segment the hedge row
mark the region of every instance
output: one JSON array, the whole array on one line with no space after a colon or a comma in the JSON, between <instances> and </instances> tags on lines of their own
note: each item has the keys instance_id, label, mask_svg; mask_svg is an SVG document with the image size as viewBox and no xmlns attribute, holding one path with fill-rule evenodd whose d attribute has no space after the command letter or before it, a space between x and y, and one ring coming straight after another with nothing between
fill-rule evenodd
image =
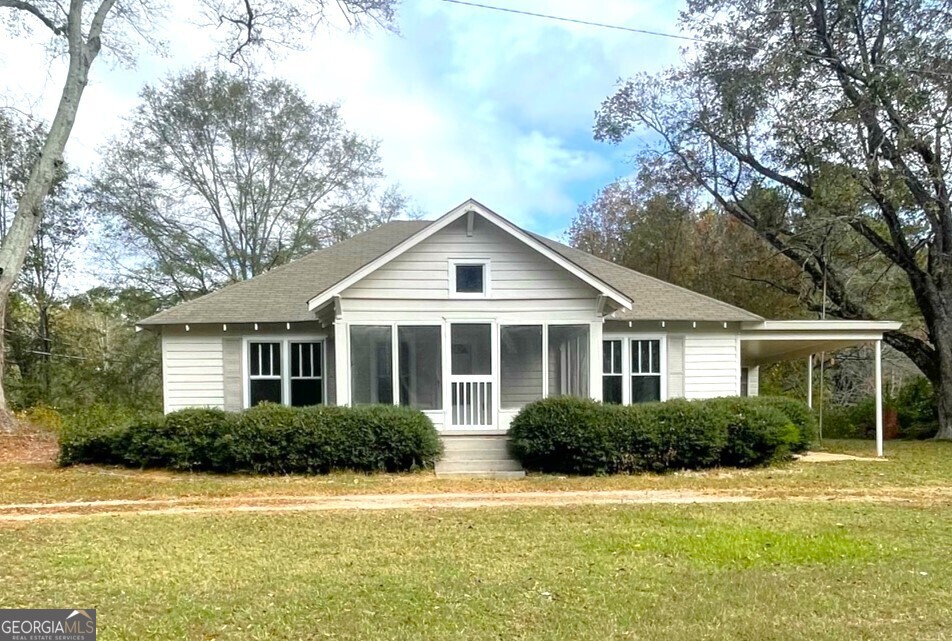
<instances>
[{"instance_id":1,"label":"hedge row","mask_svg":"<svg viewBox=\"0 0 952 641\"><path fill-rule=\"evenodd\" d=\"M791 399L766 397L744 398L722 398L698 401L677 400L628 406L604 405L587 399L556 397L526 405L514 420L510 429L510 450L526 469L554 473L591 474L629 473L648 471L661 472L676 469L696 469L720 466L751 467L786 458L793 452L805 451L812 439L815 427L812 412L803 404Z\"/></svg>"},{"instance_id":2,"label":"hedge row","mask_svg":"<svg viewBox=\"0 0 952 641\"><path fill-rule=\"evenodd\" d=\"M298 408L264 404L237 414L214 409L187 409L160 416L113 415L108 408L95 407L69 420L60 439L60 465L84 463L111 464L131 467L224 472L250 472L264 474L306 473L326 473L332 470L377 471L401 471L432 466L442 453L442 445L431 421L419 411L395 406L331 407L321 406Z\"/></svg>"}]
</instances>

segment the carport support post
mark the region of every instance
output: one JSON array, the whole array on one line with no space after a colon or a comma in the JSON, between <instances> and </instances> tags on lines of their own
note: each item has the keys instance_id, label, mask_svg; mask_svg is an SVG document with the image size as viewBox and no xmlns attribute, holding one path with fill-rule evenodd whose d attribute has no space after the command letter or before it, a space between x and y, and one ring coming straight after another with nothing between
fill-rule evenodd
<instances>
[{"instance_id":1,"label":"carport support post","mask_svg":"<svg viewBox=\"0 0 952 641\"><path fill-rule=\"evenodd\" d=\"M883 417L882 362L882 340L875 340L875 390L876 434L876 449L878 457L884 457L884 451Z\"/></svg>"},{"instance_id":2,"label":"carport support post","mask_svg":"<svg viewBox=\"0 0 952 641\"><path fill-rule=\"evenodd\" d=\"M809 354L807 362L807 397L806 399L808 408L813 409L813 355Z\"/></svg>"}]
</instances>

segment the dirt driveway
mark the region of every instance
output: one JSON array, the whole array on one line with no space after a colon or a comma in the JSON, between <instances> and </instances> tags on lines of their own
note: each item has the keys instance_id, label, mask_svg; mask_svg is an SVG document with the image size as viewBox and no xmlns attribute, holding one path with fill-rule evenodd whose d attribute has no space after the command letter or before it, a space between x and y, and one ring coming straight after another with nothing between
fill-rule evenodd
<instances>
[{"instance_id":1,"label":"dirt driveway","mask_svg":"<svg viewBox=\"0 0 952 641\"><path fill-rule=\"evenodd\" d=\"M906 494L887 496L881 494L869 495L846 491L832 494L809 494L779 497L735 492L706 492L655 490L609 490L605 491L476 492L417 494L367 494L337 495L205 498L118 500L10 504L0 505L0 524L7 523L99 517L189 515L221 513L274 513L336 511L465 509L539 506L701 504L747 503L756 501L819 502L933 503L937 499L944 502L952 499L952 494L945 496Z\"/></svg>"}]
</instances>

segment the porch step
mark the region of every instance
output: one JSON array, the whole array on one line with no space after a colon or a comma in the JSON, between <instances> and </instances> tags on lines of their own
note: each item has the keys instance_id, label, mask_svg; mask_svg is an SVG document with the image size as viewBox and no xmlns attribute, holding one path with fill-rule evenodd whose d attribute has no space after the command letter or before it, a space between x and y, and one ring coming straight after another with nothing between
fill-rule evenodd
<instances>
[{"instance_id":1,"label":"porch step","mask_svg":"<svg viewBox=\"0 0 952 641\"><path fill-rule=\"evenodd\" d=\"M522 471L522 467L517 461L509 459L495 460L464 460L440 461L436 466L436 473L439 475L445 472L472 472L476 473L481 472Z\"/></svg>"},{"instance_id":2,"label":"porch step","mask_svg":"<svg viewBox=\"0 0 952 641\"><path fill-rule=\"evenodd\" d=\"M526 475L523 469L518 471L475 472L444 472L437 474L441 478L458 478L481 479L490 479L503 480L524 478Z\"/></svg>"},{"instance_id":3,"label":"porch step","mask_svg":"<svg viewBox=\"0 0 952 641\"><path fill-rule=\"evenodd\" d=\"M435 471L438 476L512 478L518 478L525 474L520 464L508 454L508 438L503 435L465 436L450 435L442 437L444 448L444 458L437 463Z\"/></svg>"},{"instance_id":4,"label":"porch step","mask_svg":"<svg viewBox=\"0 0 952 641\"><path fill-rule=\"evenodd\" d=\"M451 437L443 437L444 450L447 455L459 455L464 456L476 453L488 453L497 456L508 458L508 439L503 436L486 436L468 437L455 436Z\"/></svg>"}]
</instances>

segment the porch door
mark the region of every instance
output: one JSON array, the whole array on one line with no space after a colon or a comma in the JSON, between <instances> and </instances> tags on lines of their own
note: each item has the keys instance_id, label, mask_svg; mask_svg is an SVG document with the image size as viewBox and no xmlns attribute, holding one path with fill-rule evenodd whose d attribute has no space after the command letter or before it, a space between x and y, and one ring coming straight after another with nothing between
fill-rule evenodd
<instances>
[{"instance_id":1,"label":"porch door","mask_svg":"<svg viewBox=\"0 0 952 641\"><path fill-rule=\"evenodd\" d=\"M494 370L492 342L492 325L488 323L452 323L450 327L450 346L451 374L449 378L450 391L449 424L455 428L468 428L483 429L492 428L495 423L494 390Z\"/></svg>"}]
</instances>

